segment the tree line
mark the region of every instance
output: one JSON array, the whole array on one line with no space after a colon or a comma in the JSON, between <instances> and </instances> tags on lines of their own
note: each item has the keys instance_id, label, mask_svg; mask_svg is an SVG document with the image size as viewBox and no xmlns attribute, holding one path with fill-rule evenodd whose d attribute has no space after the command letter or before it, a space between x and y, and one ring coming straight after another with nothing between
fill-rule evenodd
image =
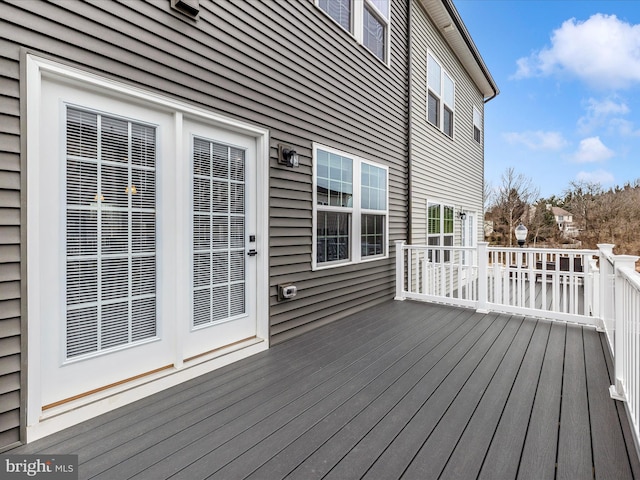
<instances>
[{"instance_id":1,"label":"tree line","mask_svg":"<svg viewBox=\"0 0 640 480\"><path fill-rule=\"evenodd\" d=\"M500 182L495 188L490 185L485 185L485 219L492 228L487 229L487 240L494 244L511 246L515 244L514 229L521 221L528 229L527 245L536 246L556 247L564 245L582 248L595 249L599 243L609 243L617 245L614 253L640 255L640 179L605 190L599 183L583 181L572 181L561 195L544 198L539 197L539 190L528 177L518 173L512 168L507 168L501 177ZM572 216L572 228L568 233L560 230L553 212L553 207L560 207Z\"/></svg>"}]
</instances>

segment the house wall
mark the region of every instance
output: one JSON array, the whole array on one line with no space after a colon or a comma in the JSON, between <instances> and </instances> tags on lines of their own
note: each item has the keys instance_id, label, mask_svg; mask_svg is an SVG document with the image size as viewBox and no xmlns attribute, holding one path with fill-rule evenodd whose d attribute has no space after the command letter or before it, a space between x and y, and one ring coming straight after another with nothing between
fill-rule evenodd
<instances>
[{"instance_id":1,"label":"house wall","mask_svg":"<svg viewBox=\"0 0 640 480\"><path fill-rule=\"evenodd\" d=\"M480 145L473 138L473 106L479 109L484 118L483 96L450 48L435 27L419 1L411 1L412 26L411 47L412 63L411 86L411 120L412 124L411 149L411 199L412 203L411 226L412 244L425 244L427 233L427 201L435 200L455 206L455 231L454 244L459 245L461 241L461 222L457 215L460 210L477 211L477 224L478 240L482 239L482 227L484 167L483 137ZM455 94L454 134L452 139L427 121L427 50L432 52L447 73L455 80Z\"/></svg>"},{"instance_id":2,"label":"house wall","mask_svg":"<svg viewBox=\"0 0 640 480\"><path fill-rule=\"evenodd\" d=\"M20 70L28 52L203 107L216 112L270 129L269 281L271 343L276 343L386 300L394 295L394 251L391 247L388 259L312 272L312 142L317 142L389 166L389 243L406 238L407 212L407 20L406 4L401 0L392 1L391 65L387 67L309 1L273 0L266 2L200 0L200 17L195 21L170 8L170 0L60 2L11 0L0 4L0 449L20 440L20 386L25 384L24 350L26 329L26 257L24 219L25 178L24 79ZM300 153L300 168L292 169L277 165L277 144L291 144ZM293 301L278 302L276 285L294 281L299 293Z\"/></svg>"}]
</instances>

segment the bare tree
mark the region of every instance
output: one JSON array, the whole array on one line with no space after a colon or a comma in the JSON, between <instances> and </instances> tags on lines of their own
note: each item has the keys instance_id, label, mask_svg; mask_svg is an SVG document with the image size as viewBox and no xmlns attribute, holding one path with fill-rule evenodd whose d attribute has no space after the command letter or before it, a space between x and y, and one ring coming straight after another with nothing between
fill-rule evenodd
<instances>
[{"instance_id":1,"label":"bare tree","mask_svg":"<svg viewBox=\"0 0 640 480\"><path fill-rule=\"evenodd\" d=\"M539 196L539 188L534 186L531 179L520 173L516 174L514 167L510 167L505 170L501 177L501 182L496 189L493 204L493 213L504 223L507 228L508 234L508 245L513 246L514 230L517 222L529 223L530 207Z\"/></svg>"},{"instance_id":2,"label":"bare tree","mask_svg":"<svg viewBox=\"0 0 640 480\"><path fill-rule=\"evenodd\" d=\"M537 204L531 207L531 214L528 222L529 236L532 237L534 248L538 241L557 242L559 234L559 230L553 214L547 205L552 205L553 198L549 199L540 199Z\"/></svg>"},{"instance_id":3,"label":"bare tree","mask_svg":"<svg viewBox=\"0 0 640 480\"><path fill-rule=\"evenodd\" d=\"M565 193L565 198L564 203L566 207L574 216L574 220L580 225L581 237L587 244L594 245L600 241L600 227L599 210L601 210L601 204L600 199L603 193L602 188L599 183L582 181L572 181Z\"/></svg>"}]
</instances>

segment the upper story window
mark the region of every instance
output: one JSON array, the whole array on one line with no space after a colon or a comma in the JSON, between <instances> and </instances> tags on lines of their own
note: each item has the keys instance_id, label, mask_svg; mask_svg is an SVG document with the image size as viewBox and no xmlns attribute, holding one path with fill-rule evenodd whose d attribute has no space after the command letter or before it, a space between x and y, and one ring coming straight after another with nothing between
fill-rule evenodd
<instances>
[{"instance_id":1,"label":"upper story window","mask_svg":"<svg viewBox=\"0 0 640 480\"><path fill-rule=\"evenodd\" d=\"M361 43L383 62L388 63L389 52L390 6L390 0L316 0L318 7L325 12L343 28L348 31Z\"/></svg>"},{"instance_id":2,"label":"upper story window","mask_svg":"<svg viewBox=\"0 0 640 480\"><path fill-rule=\"evenodd\" d=\"M431 53L427 53L427 88L428 92L427 107L427 120L450 137L453 137L455 85L451 76L442 68L440 64Z\"/></svg>"},{"instance_id":3,"label":"upper story window","mask_svg":"<svg viewBox=\"0 0 640 480\"><path fill-rule=\"evenodd\" d=\"M474 106L473 109L473 137L476 142L481 143L482 133L482 118L480 110Z\"/></svg>"},{"instance_id":4,"label":"upper story window","mask_svg":"<svg viewBox=\"0 0 640 480\"><path fill-rule=\"evenodd\" d=\"M314 147L314 199L313 262L314 268L352 263L373 258L383 258L387 256L388 214L388 172L387 168L349 154L319 145Z\"/></svg>"}]
</instances>

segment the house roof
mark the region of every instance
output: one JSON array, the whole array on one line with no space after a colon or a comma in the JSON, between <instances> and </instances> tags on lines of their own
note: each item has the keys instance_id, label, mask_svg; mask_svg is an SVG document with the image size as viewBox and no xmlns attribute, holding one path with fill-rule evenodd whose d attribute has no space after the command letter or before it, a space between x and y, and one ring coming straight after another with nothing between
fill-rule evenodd
<instances>
[{"instance_id":1,"label":"house roof","mask_svg":"<svg viewBox=\"0 0 640 480\"><path fill-rule=\"evenodd\" d=\"M554 216L571 216L572 214L566 210L560 207L554 206L550 208Z\"/></svg>"},{"instance_id":2,"label":"house roof","mask_svg":"<svg viewBox=\"0 0 640 480\"><path fill-rule=\"evenodd\" d=\"M452 1L453 0L419 0L442 35L465 68L483 95L486 102L498 95L499 90L496 84Z\"/></svg>"}]
</instances>

